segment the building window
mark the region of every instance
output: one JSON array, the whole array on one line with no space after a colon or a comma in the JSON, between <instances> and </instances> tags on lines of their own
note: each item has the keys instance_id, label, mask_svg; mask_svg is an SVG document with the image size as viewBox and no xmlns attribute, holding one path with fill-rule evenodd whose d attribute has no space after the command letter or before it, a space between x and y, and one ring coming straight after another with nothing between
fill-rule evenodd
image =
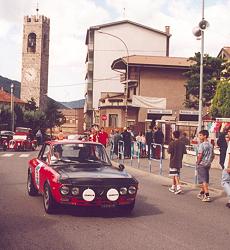
<instances>
[{"instance_id":1,"label":"building window","mask_svg":"<svg viewBox=\"0 0 230 250\"><path fill-rule=\"evenodd\" d=\"M116 128L118 123L118 115L116 114L109 114L109 127L111 127Z\"/></svg>"},{"instance_id":2,"label":"building window","mask_svg":"<svg viewBox=\"0 0 230 250\"><path fill-rule=\"evenodd\" d=\"M34 33L30 33L28 36L27 51L28 52L30 52L35 53L36 51L36 34Z\"/></svg>"},{"instance_id":3,"label":"building window","mask_svg":"<svg viewBox=\"0 0 230 250\"><path fill-rule=\"evenodd\" d=\"M135 125L135 120L127 120L127 126L130 127L134 125Z\"/></svg>"}]
</instances>

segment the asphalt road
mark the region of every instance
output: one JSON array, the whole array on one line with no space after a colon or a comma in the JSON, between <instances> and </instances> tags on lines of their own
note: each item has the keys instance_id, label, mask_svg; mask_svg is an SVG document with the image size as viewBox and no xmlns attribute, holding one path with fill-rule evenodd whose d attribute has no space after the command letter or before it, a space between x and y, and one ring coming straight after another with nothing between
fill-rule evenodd
<instances>
[{"instance_id":1,"label":"asphalt road","mask_svg":"<svg viewBox=\"0 0 230 250\"><path fill-rule=\"evenodd\" d=\"M213 200L210 204L204 203L196 198L197 191L187 186L184 187L184 194L176 195L168 192L169 180L135 169L127 169L140 181L140 187L137 198L136 206L132 214L128 216L122 215L117 210L73 209L59 209L55 215L47 215L44 211L41 196L35 197L28 197L26 190L27 166L28 159L33 157L38 152L12 152L11 156L6 156L4 151L0 153L0 249L24 249L28 250L39 249L79 249L96 250L145 249L203 249L230 249L229 239L230 235L230 209L225 208L226 198L216 193L211 193Z\"/></svg>"}]
</instances>

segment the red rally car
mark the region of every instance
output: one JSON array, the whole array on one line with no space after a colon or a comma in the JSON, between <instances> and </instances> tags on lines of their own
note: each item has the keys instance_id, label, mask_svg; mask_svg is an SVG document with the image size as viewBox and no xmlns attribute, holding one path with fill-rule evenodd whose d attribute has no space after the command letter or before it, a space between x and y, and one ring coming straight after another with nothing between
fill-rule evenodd
<instances>
[{"instance_id":1,"label":"red rally car","mask_svg":"<svg viewBox=\"0 0 230 250\"><path fill-rule=\"evenodd\" d=\"M32 131L30 128L18 127L17 127L12 139L9 141L8 145L8 149L11 149L16 151L21 150L25 151L26 150L35 150L37 146L37 142L34 138L33 140Z\"/></svg>"},{"instance_id":2,"label":"red rally car","mask_svg":"<svg viewBox=\"0 0 230 250\"><path fill-rule=\"evenodd\" d=\"M121 164L117 167L113 166L106 153L104 146L99 143L81 141L64 140L58 141L46 142L42 147L37 158L30 160L28 168L27 188L29 196L34 196L39 193L43 195L43 202L46 213L53 213L59 204L63 204L77 206L84 206L107 207L117 207L127 212L131 212L133 210L138 187L138 181L124 170L124 165Z\"/></svg>"}]
</instances>

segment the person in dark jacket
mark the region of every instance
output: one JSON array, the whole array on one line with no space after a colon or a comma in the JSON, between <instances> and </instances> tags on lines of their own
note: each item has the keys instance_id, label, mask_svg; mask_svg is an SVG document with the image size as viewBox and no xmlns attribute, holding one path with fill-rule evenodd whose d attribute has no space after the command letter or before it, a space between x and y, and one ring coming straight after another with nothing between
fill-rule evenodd
<instances>
[{"instance_id":1,"label":"person in dark jacket","mask_svg":"<svg viewBox=\"0 0 230 250\"><path fill-rule=\"evenodd\" d=\"M132 157L131 156L131 140L132 142L131 134L128 130L130 129L125 127L124 126L124 130L121 134L122 141L124 142L124 156L128 158Z\"/></svg>"},{"instance_id":2,"label":"person in dark jacket","mask_svg":"<svg viewBox=\"0 0 230 250\"><path fill-rule=\"evenodd\" d=\"M150 153L151 143L153 143L153 133L152 128L150 125L149 128L146 133L145 135L147 148L146 152L148 157L149 159L150 157Z\"/></svg>"},{"instance_id":3,"label":"person in dark jacket","mask_svg":"<svg viewBox=\"0 0 230 250\"><path fill-rule=\"evenodd\" d=\"M169 143L168 152L170 155L169 171L169 175L173 177L173 181L172 185L169 189L169 191L174 193L177 194L181 193L182 191L180 184L179 175L180 177L180 170L182 167L182 163L183 155L186 154L186 148L184 143L180 140L179 141L180 133L179 131L174 131L173 134L173 141Z\"/></svg>"},{"instance_id":4,"label":"person in dark jacket","mask_svg":"<svg viewBox=\"0 0 230 250\"><path fill-rule=\"evenodd\" d=\"M227 147L228 147L227 142L225 138L226 134L227 136L227 131L230 130L230 126L229 128L225 129L223 133L221 133L217 141L217 144L219 147L220 154L219 159L219 163L222 168L223 170L224 168L224 164L226 155Z\"/></svg>"},{"instance_id":5,"label":"person in dark jacket","mask_svg":"<svg viewBox=\"0 0 230 250\"><path fill-rule=\"evenodd\" d=\"M162 128L156 127L154 127L154 131L153 138L154 143L159 144L163 147L161 148L158 144L157 146L154 151L155 151L154 156L155 159L160 159L160 153L162 148L162 158L163 156L163 149L164 139L164 135L161 129Z\"/></svg>"}]
</instances>

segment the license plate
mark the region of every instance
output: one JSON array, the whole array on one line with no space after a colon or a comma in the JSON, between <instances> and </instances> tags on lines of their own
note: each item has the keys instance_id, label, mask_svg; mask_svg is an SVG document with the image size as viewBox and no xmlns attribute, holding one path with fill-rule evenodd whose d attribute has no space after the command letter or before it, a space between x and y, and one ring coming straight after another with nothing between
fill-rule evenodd
<instances>
[{"instance_id":1,"label":"license plate","mask_svg":"<svg viewBox=\"0 0 230 250\"><path fill-rule=\"evenodd\" d=\"M116 206L115 204L104 204L100 206L103 208L112 208Z\"/></svg>"}]
</instances>

